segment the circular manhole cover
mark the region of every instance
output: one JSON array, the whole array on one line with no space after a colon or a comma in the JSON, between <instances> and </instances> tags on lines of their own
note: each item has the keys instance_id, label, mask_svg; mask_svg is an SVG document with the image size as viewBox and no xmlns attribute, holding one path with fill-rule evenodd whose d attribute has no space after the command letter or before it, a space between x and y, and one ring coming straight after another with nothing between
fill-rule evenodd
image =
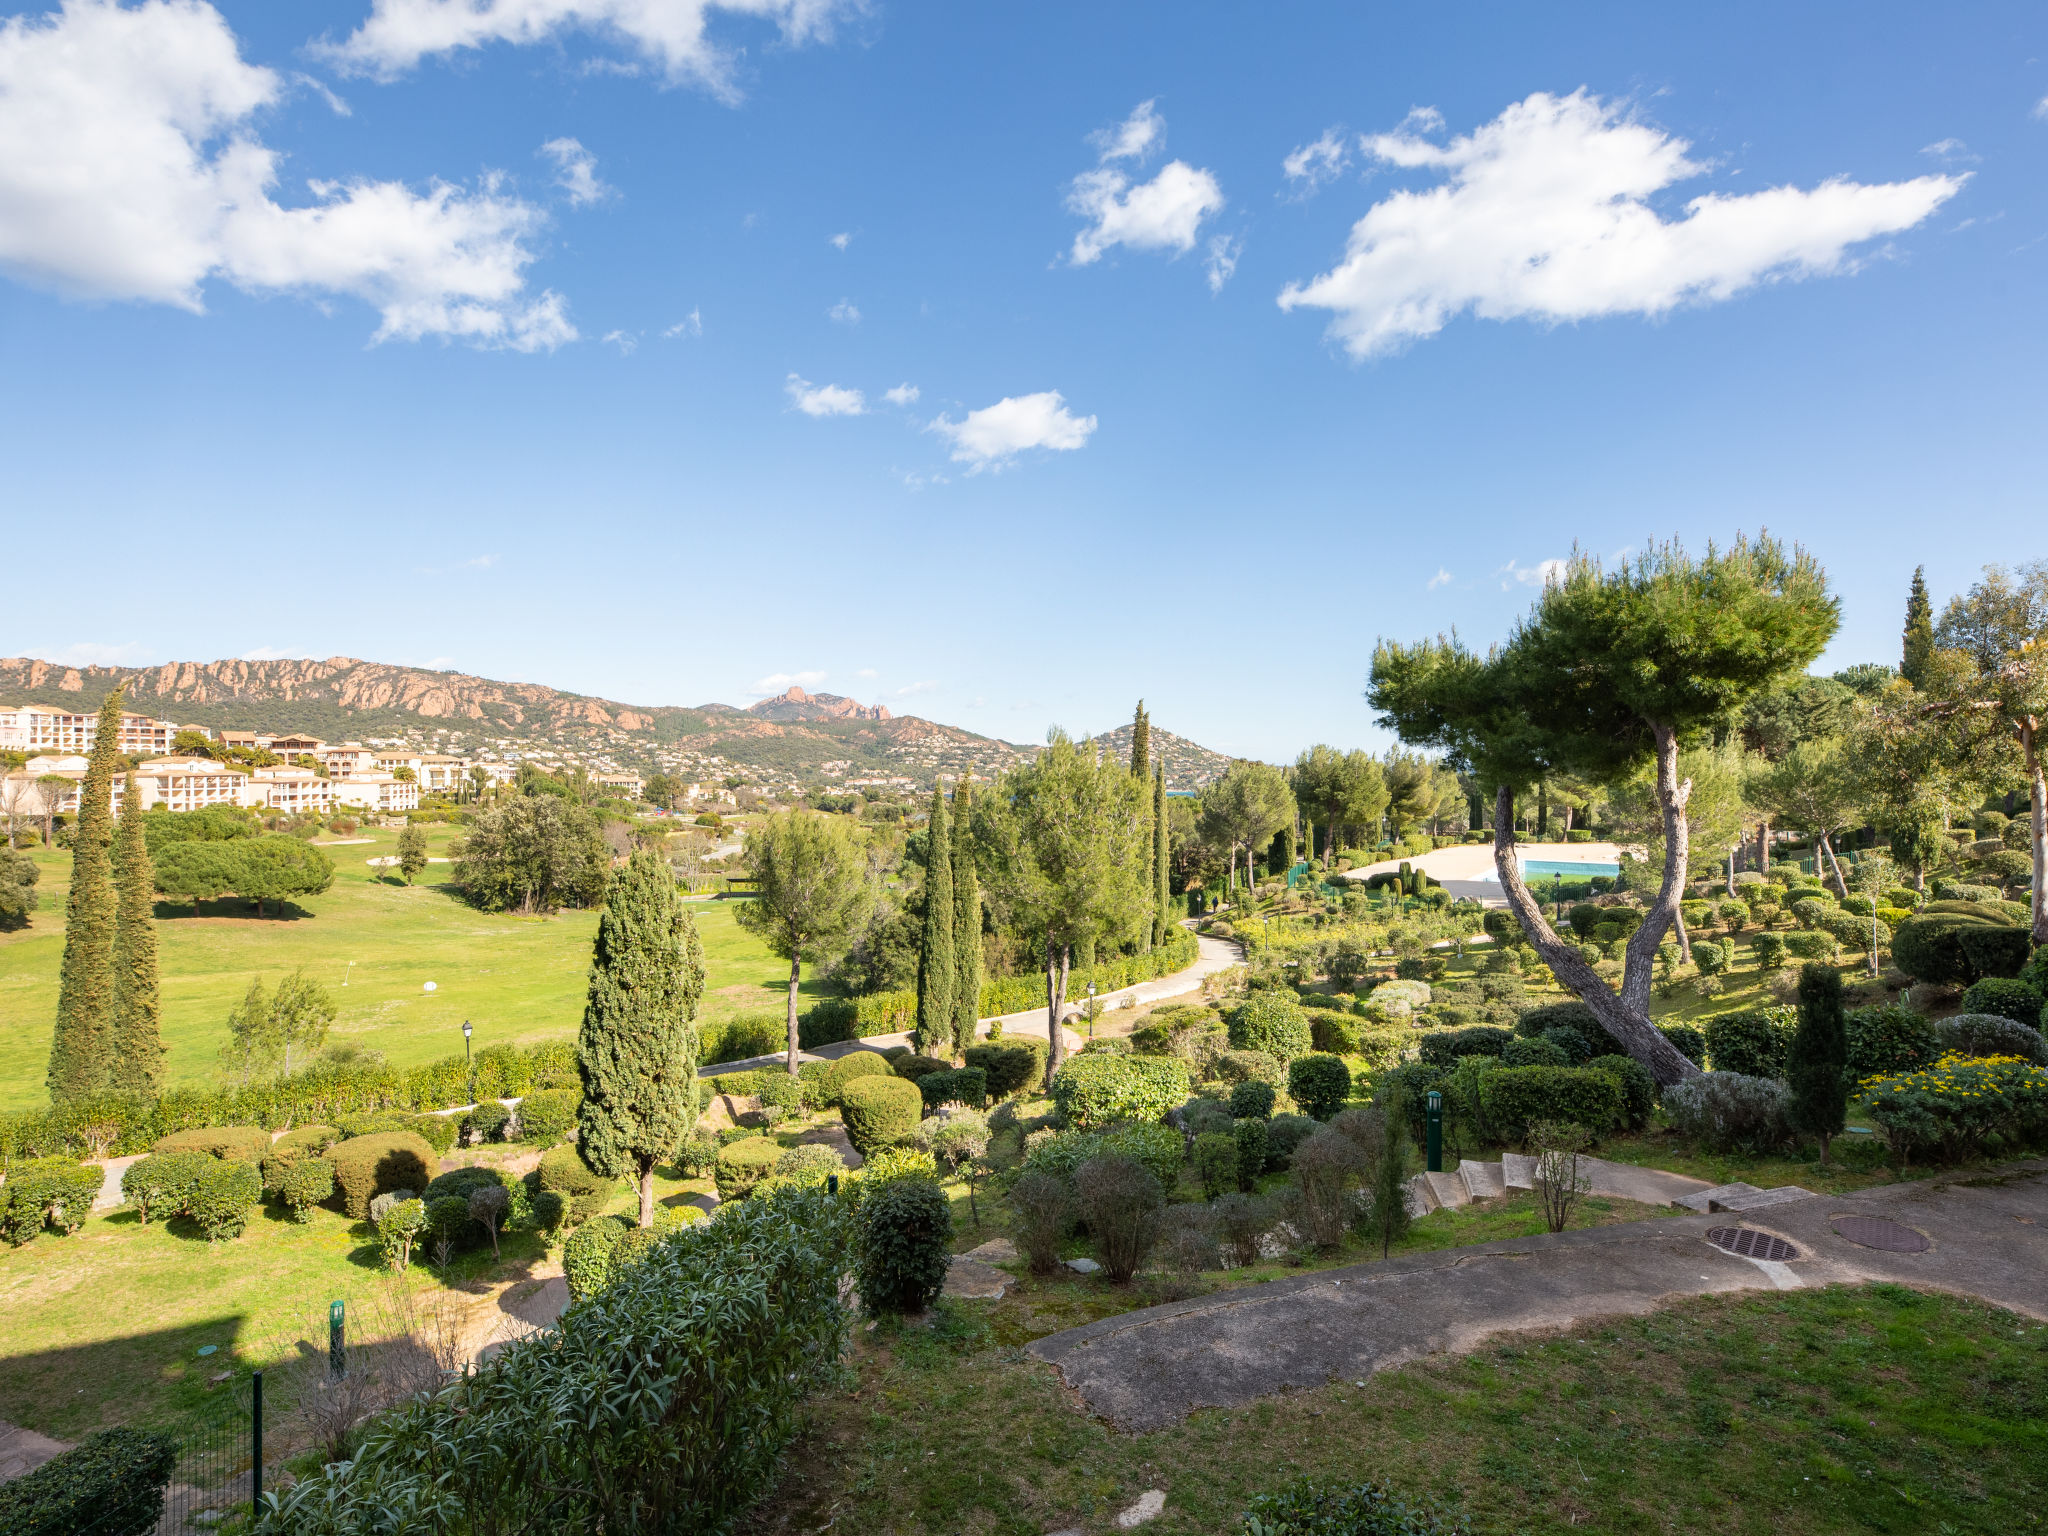
<instances>
[{"instance_id":1,"label":"circular manhole cover","mask_svg":"<svg viewBox=\"0 0 2048 1536\"><path fill-rule=\"evenodd\" d=\"M1915 1253L1927 1250L1931 1245L1929 1240L1917 1231L1882 1218L1852 1215L1835 1218L1830 1225L1837 1235L1854 1244L1881 1251L1901 1253Z\"/></svg>"},{"instance_id":2,"label":"circular manhole cover","mask_svg":"<svg viewBox=\"0 0 2048 1536\"><path fill-rule=\"evenodd\" d=\"M1751 1229L1722 1227L1709 1230L1705 1237L1711 1244L1731 1254L1759 1260L1780 1262L1800 1257L1797 1248L1783 1239L1767 1233Z\"/></svg>"}]
</instances>

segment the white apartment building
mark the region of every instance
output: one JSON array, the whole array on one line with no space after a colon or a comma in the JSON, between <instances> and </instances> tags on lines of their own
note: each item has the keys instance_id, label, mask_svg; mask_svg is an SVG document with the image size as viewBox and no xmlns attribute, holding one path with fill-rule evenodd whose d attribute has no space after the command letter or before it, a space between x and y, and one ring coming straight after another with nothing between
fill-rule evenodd
<instances>
[{"instance_id":1,"label":"white apartment building","mask_svg":"<svg viewBox=\"0 0 2048 1536\"><path fill-rule=\"evenodd\" d=\"M378 770L377 753L359 743L349 742L326 747L320 755L330 774L339 776Z\"/></svg>"},{"instance_id":2,"label":"white apartment building","mask_svg":"<svg viewBox=\"0 0 2048 1536\"><path fill-rule=\"evenodd\" d=\"M74 713L38 705L0 706L0 748L33 752L84 752L90 750L97 733L98 712ZM119 749L125 754L168 754L180 727L172 722L123 712Z\"/></svg>"},{"instance_id":3,"label":"white apartment building","mask_svg":"<svg viewBox=\"0 0 2048 1536\"><path fill-rule=\"evenodd\" d=\"M416 759L418 765L414 770L422 793L435 792L451 795L460 792L467 784L471 761L465 757L441 754L425 754Z\"/></svg>"},{"instance_id":4,"label":"white apartment building","mask_svg":"<svg viewBox=\"0 0 2048 1536\"><path fill-rule=\"evenodd\" d=\"M327 781L333 785L334 803L359 806L385 813L405 812L417 809L419 804L419 785L415 782L399 781L389 772L366 772Z\"/></svg>"},{"instance_id":5,"label":"white apartment building","mask_svg":"<svg viewBox=\"0 0 2048 1536\"><path fill-rule=\"evenodd\" d=\"M629 773L601 773L595 776L597 784L604 789L616 791L630 798L637 799L642 796L646 784L641 775Z\"/></svg>"},{"instance_id":6,"label":"white apartment building","mask_svg":"<svg viewBox=\"0 0 2048 1536\"><path fill-rule=\"evenodd\" d=\"M408 769L418 776L423 760L422 755L406 749L379 749L375 754L375 768L388 773L395 772L402 767Z\"/></svg>"},{"instance_id":7,"label":"white apartment building","mask_svg":"<svg viewBox=\"0 0 2048 1536\"><path fill-rule=\"evenodd\" d=\"M190 811L214 805L263 806L264 802L247 774L205 758L164 758L143 762L135 771L137 790L144 810L160 805L171 811ZM76 756L35 758L22 770L8 776L0 800L20 816L41 817L51 813L75 816L80 806L80 785L85 774L85 759ZM125 801L126 775L117 775L112 784L111 805L117 815ZM54 808L48 804L51 794L55 796Z\"/></svg>"},{"instance_id":8,"label":"white apartment building","mask_svg":"<svg viewBox=\"0 0 2048 1536\"><path fill-rule=\"evenodd\" d=\"M335 781L306 769L287 767L258 768L252 776L252 788L261 798L259 803L281 813L325 815L335 804Z\"/></svg>"}]
</instances>

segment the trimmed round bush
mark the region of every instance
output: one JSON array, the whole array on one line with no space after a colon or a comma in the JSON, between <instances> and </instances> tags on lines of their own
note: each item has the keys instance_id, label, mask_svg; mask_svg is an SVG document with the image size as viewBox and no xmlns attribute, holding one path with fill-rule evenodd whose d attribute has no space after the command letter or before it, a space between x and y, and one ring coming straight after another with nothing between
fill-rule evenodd
<instances>
[{"instance_id":1,"label":"trimmed round bush","mask_svg":"<svg viewBox=\"0 0 2048 1536\"><path fill-rule=\"evenodd\" d=\"M65 1156L27 1159L11 1165L6 1182L0 1185L0 1236L17 1245L30 1241L47 1226L68 1234L82 1226L104 1182L105 1169ZM211 1160L195 1169L195 1176L218 1164Z\"/></svg>"},{"instance_id":2,"label":"trimmed round bush","mask_svg":"<svg viewBox=\"0 0 2048 1536\"><path fill-rule=\"evenodd\" d=\"M1258 1117L1246 1117L1234 1121L1232 1132L1237 1151L1237 1168L1240 1192L1251 1192L1257 1179L1265 1170L1269 1157L1268 1120Z\"/></svg>"},{"instance_id":3,"label":"trimmed round bush","mask_svg":"<svg viewBox=\"0 0 2048 1536\"><path fill-rule=\"evenodd\" d=\"M929 1073L948 1070L951 1063L927 1055L913 1054L901 1057L892 1063L892 1069L896 1076L912 1082Z\"/></svg>"},{"instance_id":4,"label":"trimmed round bush","mask_svg":"<svg viewBox=\"0 0 2048 1536\"><path fill-rule=\"evenodd\" d=\"M2039 1030L2000 1015L1964 1013L1935 1023L1933 1028L1938 1045L1943 1054L1953 1053L1977 1057L1994 1056L2014 1056L2037 1065L2048 1065L2048 1046Z\"/></svg>"},{"instance_id":5,"label":"trimmed round bush","mask_svg":"<svg viewBox=\"0 0 2048 1536\"><path fill-rule=\"evenodd\" d=\"M555 1147L544 1154L532 1176L536 1192L550 1191L562 1196L568 1203L567 1219L571 1225L580 1226L599 1213L608 1202L615 1188L615 1182L604 1179L585 1164L577 1148L571 1145Z\"/></svg>"},{"instance_id":6,"label":"trimmed round bush","mask_svg":"<svg viewBox=\"0 0 2048 1536\"><path fill-rule=\"evenodd\" d=\"M1068 1059L1053 1077L1052 1090L1055 1103L1067 1123L1083 1130L1123 1120L1156 1121L1188 1098L1190 1087L1187 1064L1179 1058L1088 1053Z\"/></svg>"},{"instance_id":7,"label":"trimmed round bush","mask_svg":"<svg viewBox=\"0 0 2048 1536\"><path fill-rule=\"evenodd\" d=\"M1576 1030L1590 1042L1596 1044L1606 1039L1605 1031L1590 1008L1581 1001L1572 1000L1522 1009L1517 1016L1513 1031L1517 1036L1536 1039L1555 1027L1568 1027Z\"/></svg>"},{"instance_id":8,"label":"trimmed round bush","mask_svg":"<svg viewBox=\"0 0 2048 1536\"><path fill-rule=\"evenodd\" d=\"M1229 1021L1229 1037L1232 1047L1238 1050L1262 1052L1284 1062L1313 1051L1312 1031L1306 1012L1284 994L1273 990L1254 991L1233 1013Z\"/></svg>"},{"instance_id":9,"label":"trimmed round bush","mask_svg":"<svg viewBox=\"0 0 2048 1536\"><path fill-rule=\"evenodd\" d=\"M1510 1067L1547 1066L1566 1067L1573 1064L1570 1054L1557 1043L1547 1038L1512 1038L1505 1043L1499 1054L1504 1065Z\"/></svg>"},{"instance_id":10,"label":"trimmed round bush","mask_svg":"<svg viewBox=\"0 0 2048 1536\"><path fill-rule=\"evenodd\" d=\"M1796 1012L1789 1008L1739 1010L1714 1016L1705 1022L1706 1051L1715 1072L1762 1078L1779 1078L1784 1075L1791 1038L1796 1028Z\"/></svg>"},{"instance_id":11,"label":"trimmed round bush","mask_svg":"<svg viewBox=\"0 0 2048 1536\"><path fill-rule=\"evenodd\" d=\"M1682 1055L1696 1066L1704 1068L1707 1053L1706 1040L1703 1032L1689 1025L1658 1025L1659 1032ZM1589 1035L1588 1039L1597 1040L1601 1037Z\"/></svg>"},{"instance_id":12,"label":"trimmed round bush","mask_svg":"<svg viewBox=\"0 0 2048 1536\"><path fill-rule=\"evenodd\" d=\"M1487 1026L1472 1026L1456 1030L1425 1033L1418 1041L1419 1056L1425 1063L1448 1068L1460 1057L1470 1055L1501 1056L1509 1043L1515 1036L1505 1029Z\"/></svg>"},{"instance_id":13,"label":"trimmed round bush","mask_svg":"<svg viewBox=\"0 0 2048 1536\"><path fill-rule=\"evenodd\" d=\"M1485 1123L1523 1141L1531 1124L1545 1120L1581 1125L1598 1138L1625 1123L1626 1112L1623 1088L1612 1075L1590 1069L1553 1066L1501 1067L1489 1071L1479 1081Z\"/></svg>"},{"instance_id":14,"label":"trimmed round bush","mask_svg":"<svg viewBox=\"0 0 2048 1536\"><path fill-rule=\"evenodd\" d=\"M915 1084L892 1075L863 1077L846 1084L841 1096L842 1115L850 1140L863 1157L905 1140L914 1130L922 1114L923 1100Z\"/></svg>"},{"instance_id":15,"label":"trimmed round bush","mask_svg":"<svg viewBox=\"0 0 2048 1536\"><path fill-rule=\"evenodd\" d=\"M1849 1011L1845 1017L1849 1072L1858 1079L1909 1072L1934 1063L1941 1051L1932 1022L1911 1008L1887 1004Z\"/></svg>"},{"instance_id":16,"label":"trimmed round bush","mask_svg":"<svg viewBox=\"0 0 2048 1536\"><path fill-rule=\"evenodd\" d=\"M1972 983L1962 999L1961 1011L1965 1014L1997 1015L2031 1027L2038 1027L2042 1019L2043 995L2026 981L2017 978L1987 977Z\"/></svg>"},{"instance_id":17,"label":"trimmed round bush","mask_svg":"<svg viewBox=\"0 0 2048 1536\"><path fill-rule=\"evenodd\" d=\"M1202 1184L1205 1198L1212 1199L1238 1188L1237 1149L1234 1135L1227 1131L1213 1130L1196 1135L1192 1148L1193 1165Z\"/></svg>"},{"instance_id":18,"label":"trimmed round bush","mask_svg":"<svg viewBox=\"0 0 2048 1536\"><path fill-rule=\"evenodd\" d=\"M608 1215L583 1223L563 1244L563 1263L566 1281L573 1299L580 1301L602 1292L611 1277L614 1250L636 1227L624 1216Z\"/></svg>"},{"instance_id":19,"label":"trimmed round bush","mask_svg":"<svg viewBox=\"0 0 2048 1536\"><path fill-rule=\"evenodd\" d=\"M1233 1087L1228 1103L1230 1117L1234 1120L1253 1118L1263 1120L1271 1117L1277 1096L1275 1089L1270 1083L1254 1079L1241 1082Z\"/></svg>"},{"instance_id":20,"label":"trimmed round bush","mask_svg":"<svg viewBox=\"0 0 2048 1536\"><path fill-rule=\"evenodd\" d=\"M218 1159L200 1171L187 1197L186 1212L211 1242L241 1235L249 1217L261 1202L263 1190L260 1174L254 1162L237 1159Z\"/></svg>"},{"instance_id":21,"label":"trimmed round bush","mask_svg":"<svg viewBox=\"0 0 2048 1536\"><path fill-rule=\"evenodd\" d=\"M715 1167L714 1179L721 1201L738 1200L750 1194L756 1185L773 1173L785 1149L769 1137L749 1137L728 1144L720 1150Z\"/></svg>"},{"instance_id":22,"label":"trimmed round bush","mask_svg":"<svg viewBox=\"0 0 2048 1536\"><path fill-rule=\"evenodd\" d=\"M158 1139L150 1149L156 1153L202 1152L214 1157L256 1161L272 1150L272 1139L269 1132L257 1127L211 1127L176 1132Z\"/></svg>"},{"instance_id":23,"label":"trimmed round bush","mask_svg":"<svg viewBox=\"0 0 2048 1536\"><path fill-rule=\"evenodd\" d=\"M1220 1054L1217 1063L1217 1074L1221 1081L1233 1084L1256 1080L1269 1083L1276 1087L1285 1081L1285 1065L1276 1057L1265 1052L1231 1050Z\"/></svg>"},{"instance_id":24,"label":"trimmed round bush","mask_svg":"<svg viewBox=\"0 0 2048 1536\"><path fill-rule=\"evenodd\" d=\"M774 1165L771 1176L777 1178L793 1178L806 1182L823 1183L830 1175L846 1173L845 1161L835 1149L827 1145L812 1143L782 1150Z\"/></svg>"},{"instance_id":25,"label":"trimmed round bush","mask_svg":"<svg viewBox=\"0 0 2048 1536\"><path fill-rule=\"evenodd\" d=\"M949 1204L936 1182L921 1177L888 1180L867 1193L858 1210L854 1280L864 1310L872 1312L920 1312L939 1296L945 1282L953 1228Z\"/></svg>"},{"instance_id":26,"label":"trimmed round bush","mask_svg":"<svg viewBox=\"0 0 2048 1536\"><path fill-rule=\"evenodd\" d=\"M1288 1169L1297 1148L1318 1130L1318 1122L1305 1115L1295 1114L1278 1114L1265 1122L1267 1150L1266 1164L1269 1169Z\"/></svg>"},{"instance_id":27,"label":"trimmed round bush","mask_svg":"<svg viewBox=\"0 0 2048 1536\"><path fill-rule=\"evenodd\" d=\"M337 1128L323 1125L306 1125L275 1138L268 1150L272 1156L296 1154L303 1155L324 1156L330 1148L343 1138Z\"/></svg>"},{"instance_id":28,"label":"trimmed round bush","mask_svg":"<svg viewBox=\"0 0 2048 1536\"><path fill-rule=\"evenodd\" d=\"M1370 995L1370 1000L1393 1012L1412 1011L1428 1006L1432 999L1431 986L1425 981L1409 979L1380 983Z\"/></svg>"},{"instance_id":29,"label":"trimmed round bush","mask_svg":"<svg viewBox=\"0 0 2048 1536\"><path fill-rule=\"evenodd\" d=\"M302 1223L310 1220L310 1209L332 1198L335 1186L333 1164L324 1158L307 1156L296 1159L285 1167L278 1183L278 1198L290 1209L294 1220Z\"/></svg>"},{"instance_id":30,"label":"trimmed round bush","mask_svg":"<svg viewBox=\"0 0 2048 1536\"><path fill-rule=\"evenodd\" d=\"M1658 1089L1654 1079L1646 1068L1627 1055L1610 1054L1590 1059L1585 1065L1588 1070L1600 1071L1616 1080L1623 1094L1624 1128L1638 1131L1648 1123L1658 1099Z\"/></svg>"},{"instance_id":31,"label":"trimmed round bush","mask_svg":"<svg viewBox=\"0 0 2048 1536\"><path fill-rule=\"evenodd\" d=\"M444 1154L452 1149L460 1131L460 1117L453 1115L431 1114L418 1114L404 1117L404 1128L424 1140L437 1155Z\"/></svg>"},{"instance_id":32,"label":"trimmed round bush","mask_svg":"<svg viewBox=\"0 0 2048 1536\"><path fill-rule=\"evenodd\" d=\"M1966 985L1986 976L2016 976L2027 961L2030 944L2029 934L2002 911L1979 904L1955 901L1935 901L1922 908L1920 914L1899 924L1892 941L1895 964L1918 980L1951 985Z\"/></svg>"},{"instance_id":33,"label":"trimmed round bush","mask_svg":"<svg viewBox=\"0 0 2048 1536\"><path fill-rule=\"evenodd\" d=\"M493 1099L486 1099L475 1105L462 1119L461 1133L467 1138L477 1143L501 1141L505 1139L505 1132L512 1119L512 1112L503 1104Z\"/></svg>"},{"instance_id":34,"label":"trimmed round bush","mask_svg":"<svg viewBox=\"0 0 2048 1536\"><path fill-rule=\"evenodd\" d=\"M966 1066L980 1069L985 1073L987 1092L990 1098L1001 1099L1034 1087L1043 1082L1048 1049L1047 1041L1023 1039L995 1041L969 1046L963 1054Z\"/></svg>"},{"instance_id":35,"label":"trimmed round bush","mask_svg":"<svg viewBox=\"0 0 2048 1536\"><path fill-rule=\"evenodd\" d=\"M916 1080L922 1103L928 1109L935 1109L948 1103L959 1104L978 1109L987 1101L986 1071L976 1066L925 1074Z\"/></svg>"},{"instance_id":36,"label":"trimmed round bush","mask_svg":"<svg viewBox=\"0 0 2048 1536\"><path fill-rule=\"evenodd\" d=\"M863 1049L854 1051L828 1064L823 1079L824 1102L830 1105L839 1104L845 1085L861 1077L890 1074L890 1065L886 1058L877 1051Z\"/></svg>"},{"instance_id":37,"label":"trimmed round bush","mask_svg":"<svg viewBox=\"0 0 2048 1536\"><path fill-rule=\"evenodd\" d=\"M1359 1054L1360 1031L1358 1025L1345 1015L1321 1009L1309 1010L1312 1043L1315 1051L1338 1056Z\"/></svg>"},{"instance_id":38,"label":"trimmed round bush","mask_svg":"<svg viewBox=\"0 0 2048 1536\"><path fill-rule=\"evenodd\" d=\"M1665 1089L1661 1101L1675 1129L1715 1150L1757 1153L1781 1149L1792 1140L1790 1089L1776 1080L1716 1070Z\"/></svg>"},{"instance_id":39,"label":"trimmed round bush","mask_svg":"<svg viewBox=\"0 0 2048 1536\"><path fill-rule=\"evenodd\" d=\"M577 1089L535 1089L520 1100L517 1117L519 1133L521 1141L545 1147L554 1146L564 1139L574 1127L580 1107L581 1095Z\"/></svg>"},{"instance_id":40,"label":"trimmed round bush","mask_svg":"<svg viewBox=\"0 0 2048 1536\"><path fill-rule=\"evenodd\" d=\"M192 1188L203 1170L217 1160L207 1151L151 1154L130 1165L122 1179L123 1202L137 1211L145 1225L152 1217L163 1219L183 1213ZM0 1186L0 1206L5 1206L7 1186Z\"/></svg>"},{"instance_id":41,"label":"trimmed round bush","mask_svg":"<svg viewBox=\"0 0 2048 1536\"><path fill-rule=\"evenodd\" d=\"M470 1241L481 1239L471 1230L467 1198L450 1195L424 1201L427 1218L425 1234L428 1239L444 1239L454 1246L467 1246Z\"/></svg>"},{"instance_id":42,"label":"trimmed round bush","mask_svg":"<svg viewBox=\"0 0 2048 1536\"><path fill-rule=\"evenodd\" d=\"M430 1181L421 1192L421 1197L430 1203L437 1199L455 1197L465 1200L474 1189L489 1187L505 1187L507 1182L503 1174L494 1168L476 1166L458 1168L442 1173Z\"/></svg>"},{"instance_id":43,"label":"trimmed round bush","mask_svg":"<svg viewBox=\"0 0 2048 1536\"><path fill-rule=\"evenodd\" d=\"M1318 1120L1327 1120L1341 1109L1351 1093L1351 1074L1343 1060L1335 1054L1311 1054L1292 1061L1289 1070L1289 1093L1308 1114Z\"/></svg>"},{"instance_id":44,"label":"trimmed round bush","mask_svg":"<svg viewBox=\"0 0 2048 1536\"><path fill-rule=\"evenodd\" d=\"M334 1145L329 1154L337 1190L345 1213L357 1221L368 1219L370 1201L377 1195L395 1189L423 1190L439 1171L439 1159L429 1144L411 1131L394 1131L348 1139Z\"/></svg>"}]
</instances>

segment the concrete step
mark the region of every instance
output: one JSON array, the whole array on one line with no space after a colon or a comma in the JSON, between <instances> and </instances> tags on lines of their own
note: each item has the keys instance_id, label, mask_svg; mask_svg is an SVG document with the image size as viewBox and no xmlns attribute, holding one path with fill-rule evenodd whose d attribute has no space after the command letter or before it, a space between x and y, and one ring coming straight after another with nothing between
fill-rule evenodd
<instances>
[{"instance_id":1,"label":"concrete step","mask_svg":"<svg viewBox=\"0 0 2048 1536\"><path fill-rule=\"evenodd\" d=\"M1405 1184L1405 1202L1410 1219L1418 1219L1438 1208L1432 1191L1425 1174L1415 1174Z\"/></svg>"},{"instance_id":2,"label":"concrete step","mask_svg":"<svg viewBox=\"0 0 2048 1536\"><path fill-rule=\"evenodd\" d=\"M1468 1159L1461 1161L1458 1173L1469 1198L1475 1200L1503 1195L1506 1191L1502 1163L1486 1163Z\"/></svg>"},{"instance_id":3,"label":"concrete step","mask_svg":"<svg viewBox=\"0 0 2048 1536\"><path fill-rule=\"evenodd\" d=\"M1453 1174L1438 1172L1426 1172L1423 1176L1439 1205L1448 1208L1459 1208L1469 1203L1470 1197L1462 1180Z\"/></svg>"},{"instance_id":4,"label":"concrete step","mask_svg":"<svg viewBox=\"0 0 2048 1536\"><path fill-rule=\"evenodd\" d=\"M1501 1166L1504 1185L1506 1189L1531 1190L1535 1187L1536 1157L1505 1151L1502 1157Z\"/></svg>"},{"instance_id":5,"label":"concrete step","mask_svg":"<svg viewBox=\"0 0 2048 1536\"><path fill-rule=\"evenodd\" d=\"M1721 1207L1715 1203L1722 1200L1761 1192L1757 1187L1743 1182L1736 1182L1730 1184L1715 1186L1682 1196L1673 1203L1701 1214L1707 1214Z\"/></svg>"},{"instance_id":6,"label":"concrete step","mask_svg":"<svg viewBox=\"0 0 2048 1536\"><path fill-rule=\"evenodd\" d=\"M1814 1193L1796 1185L1732 1194L1713 1200L1709 1207L1710 1212L1747 1213L1815 1197Z\"/></svg>"}]
</instances>

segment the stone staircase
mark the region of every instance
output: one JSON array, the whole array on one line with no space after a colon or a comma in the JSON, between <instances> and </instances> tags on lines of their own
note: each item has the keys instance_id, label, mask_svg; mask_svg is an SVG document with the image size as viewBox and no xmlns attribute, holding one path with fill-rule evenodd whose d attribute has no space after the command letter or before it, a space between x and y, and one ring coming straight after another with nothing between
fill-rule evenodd
<instances>
[{"instance_id":1,"label":"stone staircase","mask_svg":"<svg viewBox=\"0 0 2048 1536\"><path fill-rule=\"evenodd\" d=\"M1659 1170L1612 1163L1596 1158L1581 1158L1581 1167L1588 1179L1590 1194L1674 1206L1703 1214L1749 1212L1813 1197L1812 1193L1795 1185L1765 1190L1742 1182L1712 1187L1704 1181ZM1473 1202L1535 1187L1537 1158L1507 1151L1497 1163L1463 1158L1453 1172L1418 1173L1409 1180L1409 1208L1417 1216L1443 1208L1457 1209Z\"/></svg>"}]
</instances>

